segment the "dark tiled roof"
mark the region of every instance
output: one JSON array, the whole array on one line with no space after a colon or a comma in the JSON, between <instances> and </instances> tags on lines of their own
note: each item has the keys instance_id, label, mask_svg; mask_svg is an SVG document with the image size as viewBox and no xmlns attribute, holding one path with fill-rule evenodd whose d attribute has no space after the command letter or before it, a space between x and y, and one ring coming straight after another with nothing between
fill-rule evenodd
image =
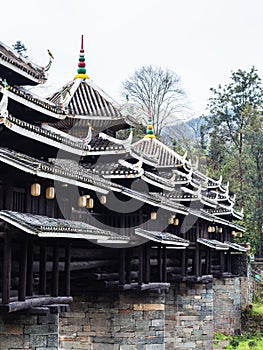
<instances>
[{"instance_id":1,"label":"dark tiled roof","mask_svg":"<svg viewBox=\"0 0 263 350\"><path fill-rule=\"evenodd\" d=\"M202 238L198 238L197 241L197 242L207 246L216 250L229 250L229 245L228 245L225 243L215 240L206 239Z\"/></svg>"},{"instance_id":2,"label":"dark tiled roof","mask_svg":"<svg viewBox=\"0 0 263 350\"><path fill-rule=\"evenodd\" d=\"M18 69L21 75L25 75L25 73L31 76L32 80L35 82L43 82L47 79L46 78L43 67L41 67L35 64L26 58L18 54L13 50L6 45L1 42L0 43L0 61L1 65L6 66L9 64L13 66L17 69Z\"/></svg>"},{"instance_id":3,"label":"dark tiled roof","mask_svg":"<svg viewBox=\"0 0 263 350\"><path fill-rule=\"evenodd\" d=\"M131 175L138 175L139 173L137 169L132 169L124 165L117 162L106 162L106 158L105 161L98 162L94 163L84 163L82 164L85 169L88 169L94 173L97 174L101 175L105 177L109 177L114 176L119 177Z\"/></svg>"},{"instance_id":4,"label":"dark tiled roof","mask_svg":"<svg viewBox=\"0 0 263 350\"><path fill-rule=\"evenodd\" d=\"M53 163L37 159L18 152L13 151L5 148L0 148L0 160L29 173L37 175L41 177L56 179L60 178L67 183L73 183L83 187L97 190L103 193L108 193L113 187L121 191L122 187L104 179L86 169L75 161L67 159L56 159Z\"/></svg>"},{"instance_id":5,"label":"dark tiled roof","mask_svg":"<svg viewBox=\"0 0 263 350\"><path fill-rule=\"evenodd\" d=\"M247 248L245 248L245 247L233 242L225 241L224 242L225 244L229 246L229 248L231 248L235 250L243 252L247 252Z\"/></svg>"},{"instance_id":6,"label":"dark tiled roof","mask_svg":"<svg viewBox=\"0 0 263 350\"><path fill-rule=\"evenodd\" d=\"M89 224L83 222L61 219L52 218L44 216L39 215L35 215L28 213L23 213L11 211L3 210L0 213L0 218L5 221L19 228L23 231L43 237L48 237L75 238L93 240L97 241L101 239L108 240L112 241L113 239L117 243L124 240L128 243L130 239L126 236L121 236L110 231L100 229L93 226Z\"/></svg>"},{"instance_id":7,"label":"dark tiled roof","mask_svg":"<svg viewBox=\"0 0 263 350\"><path fill-rule=\"evenodd\" d=\"M47 113L52 112L56 118L60 118L66 117L66 112L62 109L60 105L57 105L43 98L38 97L25 89L13 86L9 86L7 91L6 92L9 98L16 100L18 98L19 98L19 102L26 105L28 102L33 104L36 110L40 107L46 110ZM3 80L0 79L0 85L3 89L4 84Z\"/></svg>"},{"instance_id":8,"label":"dark tiled roof","mask_svg":"<svg viewBox=\"0 0 263 350\"><path fill-rule=\"evenodd\" d=\"M164 244L175 245L183 247L189 246L189 241L175 235L167 232L151 231L146 230L138 228L136 229L135 230L135 234L156 242L162 243Z\"/></svg>"},{"instance_id":9,"label":"dark tiled roof","mask_svg":"<svg viewBox=\"0 0 263 350\"><path fill-rule=\"evenodd\" d=\"M121 144L116 144L111 141L104 139L101 137L94 137L90 142L89 144L90 148L90 152L94 151L117 150L124 150L124 146Z\"/></svg>"},{"instance_id":10,"label":"dark tiled roof","mask_svg":"<svg viewBox=\"0 0 263 350\"><path fill-rule=\"evenodd\" d=\"M105 139L101 137L97 137L91 138L91 135L85 138L72 137L71 134L55 132L56 130L55 128L47 127L43 123L42 127L34 125L14 117L9 114L4 117L4 123L9 129L22 135L33 139L37 139L40 141L58 148L63 149L74 154L84 155L89 154L107 154L122 153L126 152L125 148L123 144L116 144L113 142Z\"/></svg>"},{"instance_id":11,"label":"dark tiled roof","mask_svg":"<svg viewBox=\"0 0 263 350\"><path fill-rule=\"evenodd\" d=\"M161 142L154 138L144 138L131 145L131 151L133 155L137 158L143 159L147 163L157 167L176 167L181 165L181 161L182 157Z\"/></svg>"},{"instance_id":12,"label":"dark tiled roof","mask_svg":"<svg viewBox=\"0 0 263 350\"><path fill-rule=\"evenodd\" d=\"M56 103L61 100L61 96L65 97L64 98L64 105L70 115L74 116L93 116L98 118L102 117L121 118L120 106L113 100L104 92L100 89L89 79L77 79L70 82L57 92L48 98L49 100Z\"/></svg>"}]
</instances>

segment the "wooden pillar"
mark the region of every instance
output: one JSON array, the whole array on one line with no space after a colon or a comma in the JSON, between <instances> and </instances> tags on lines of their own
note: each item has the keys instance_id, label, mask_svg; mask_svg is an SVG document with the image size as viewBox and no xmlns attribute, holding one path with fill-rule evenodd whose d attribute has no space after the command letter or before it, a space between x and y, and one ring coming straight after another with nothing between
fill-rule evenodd
<instances>
[{"instance_id":1,"label":"wooden pillar","mask_svg":"<svg viewBox=\"0 0 263 350\"><path fill-rule=\"evenodd\" d=\"M131 252L132 248L127 248L126 257L126 283L129 284L131 283Z\"/></svg>"},{"instance_id":2,"label":"wooden pillar","mask_svg":"<svg viewBox=\"0 0 263 350\"><path fill-rule=\"evenodd\" d=\"M120 250L119 263L119 285L123 286L125 283L125 259L126 255L125 248L121 248Z\"/></svg>"},{"instance_id":3,"label":"wooden pillar","mask_svg":"<svg viewBox=\"0 0 263 350\"><path fill-rule=\"evenodd\" d=\"M47 252L46 241L45 240L40 243L40 254L39 273L40 277L39 288L39 294L45 295L47 291L47 283L46 270L47 256Z\"/></svg>"},{"instance_id":4,"label":"wooden pillar","mask_svg":"<svg viewBox=\"0 0 263 350\"><path fill-rule=\"evenodd\" d=\"M59 288L59 247L58 242L55 242L53 249L53 263L52 280L53 284L52 285L52 296L58 296Z\"/></svg>"},{"instance_id":5,"label":"wooden pillar","mask_svg":"<svg viewBox=\"0 0 263 350\"><path fill-rule=\"evenodd\" d=\"M30 185L28 182L25 186L25 212L30 213L31 211L31 200L30 189Z\"/></svg>"},{"instance_id":6,"label":"wooden pillar","mask_svg":"<svg viewBox=\"0 0 263 350\"><path fill-rule=\"evenodd\" d=\"M13 210L13 193L12 184L8 183L6 186L4 193L4 209L7 210Z\"/></svg>"},{"instance_id":7,"label":"wooden pillar","mask_svg":"<svg viewBox=\"0 0 263 350\"><path fill-rule=\"evenodd\" d=\"M231 272L232 268L231 259L231 255L229 250L227 253L227 272Z\"/></svg>"},{"instance_id":8,"label":"wooden pillar","mask_svg":"<svg viewBox=\"0 0 263 350\"><path fill-rule=\"evenodd\" d=\"M187 276L186 265L186 249L183 249L181 255L182 263L181 267L181 271L182 277L186 277Z\"/></svg>"},{"instance_id":9,"label":"wooden pillar","mask_svg":"<svg viewBox=\"0 0 263 350\"><path fill-rule=\"evenodd\" d=\"M23 246L21 252L20 268L19 283L19 291L18 298L20 301L24 301L26 297L26 293L27 275L27 271L28 251L28 236L26 235L25 237Z\"/></svg>"},{"instance_id":10,"label":"wooden pillar","mask_svg":"<svg viewBox=\"0 0 263 350\"><path fill-rule=\"evenodd\" d=\"M205 254L205 271L206 275L210 274L211 267L210 258L210 249L206 249Z\"/></svg>"},{"instance_id":11,"label":"wooden pillar","mask_svg":"<svg viewBox=\"0 0 263 350\"><path fill-rule=\"evenodd\" d=\"M28 248L28 252L27 267L27 278L26 289L26 293L28 296L32 296L33 294L33 269L34 251L34 244L32 239L29 240Z\"/></svg>"},{"instance_id":12,"label":"wooden pillar","mask_svg":"<svg viewBox=\"0 0 263 350\"><path fill-rule=\"evenodd\" d=\"M144 277L143 273L144 269L143 256L143 245L141 245L138 247L139 255L138 253L139 257L139 263L138 280L138 284L141 285L142 285Z\"/></svg>"},{"instance_id":13,"label":"wooden pillar","mask_svg":"<svg viewBox=\"0 0 263 350\"><path fill-rule=\"evenodd\" d=\"M224 255L224 251L220 251L220 274L222 275L225 270L225 264Z\"/></svg>"},{"instance_id":14,"label":"wooden pillar","mask_svg":"<svg viewBox=\"0 0 263 350\"><path fill-rule=\"evenodd\" d=\"M71 289L70 282L70 271L71 253L71 245L72 244L68 243L65 248L65 294L66 296L70 296L70 291L71 293L70 287Z\"/></svg>"},{"instance_id":15,"label":"wooden pillar","mask_svg":"<svg viewBox=\"0 0 263 350\"><path fill-rule=\"evenodd\" d=\"M195 274L196 276L200 276L200 252L198 242L195 250Z\"/></svg>"},{"instance_id":16,"label":"wooden pillar","mask_svg":"<svg viewBox=\"0 0 263 350\"><path fill-rule=\"evenodd\" d=\"M159 278L159 282L162 282L163 280L163 276L162 261L162 248L161 244L158 244L158 270Z\"/></svg>"},{"instance_id":17,"label":"wooden pillar","mask_svg":"<svg viewBox=\"0 0 263 350\"><path fill-rule=\"evenodd\" d=\"M167 251L166 246L163 246L163 255L162 253L163 258L162 271L163 278L163 282L167 282Z\"/></svg>"},{"instance_id":18,"label":"wooden pillar","mask_svg":"<svg viewBox=\"0 0 263 350\"><path fill-rule=\"evenodd\" d=\"M150 266L150 247L149 243L146 243L145 246L145 283L149 283L150 281L150 273L151 275L150 271L151 267Z\"/></svg>"},{"instance_id":19,"label":"wooden pillar","mask_svg":"<svg viewBox=\"0 0 263 350\"><path fill-rule=\"evenodd\" d=\"M11 240L11 236L10 232L8 228L6 228L6 231L4 239L3 254L3 280L2 299L2 303L7 305L10 301L10 297L11 279L11 263L12 255Z\"/></svg>"}]
</instances>

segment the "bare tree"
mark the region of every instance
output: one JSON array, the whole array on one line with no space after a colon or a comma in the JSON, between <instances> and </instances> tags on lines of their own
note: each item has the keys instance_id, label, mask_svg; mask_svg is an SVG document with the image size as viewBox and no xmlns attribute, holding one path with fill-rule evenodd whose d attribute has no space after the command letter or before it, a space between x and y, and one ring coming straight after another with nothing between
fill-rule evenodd
<instances>
[{"instance_id":1,"label":"bare tree","mask_svg":"<svg viewBox=\"0 0 263 350\"><path fill-rule=\"evenodd\" d=\"M137 70L136 69L133 75L123 82L123 93L128 96L141 105L148 111L151 107L152 113L154 132L158 135L165 126L175 123L176 118L176 114L181 113L186 109L186 102L185 93L180 85L180 77L175 73L167 69L165 70L159 67L153 68L155 67L151 66L144 66Z\"/></svg>"}]
</instances>

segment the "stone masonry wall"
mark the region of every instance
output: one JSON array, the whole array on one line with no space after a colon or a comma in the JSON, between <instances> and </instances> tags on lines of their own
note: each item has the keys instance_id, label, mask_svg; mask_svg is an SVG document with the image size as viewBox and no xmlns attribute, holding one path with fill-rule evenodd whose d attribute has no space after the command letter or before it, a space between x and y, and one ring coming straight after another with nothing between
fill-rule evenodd
<instances>
[{"instance_id":1,"label":"stone masonry wall","mask_svg":"<svg viewBox=\"0 0 263 350\"><path fill-rule=\"evenodd\" d=\"M241 278L237 278L215 279L214 280L213 288L214 292L214 331L223 333L227 335L232 335L241 333L241 311L242 307L241 288Z\"/></svg>"},{"instance_id":2,"label":"stone masonry wall","mask_svg":"<svg viewBox=\"0 0 263 350\"><path fill-rule=\"evenodd\" d=\"M1 315L0 320L0 350L58 350L58 314L52 314L48 313L44 316L39 316L30 314L14 313L15 314Z\"/></svg>"},{"instance_id":3,"label":"stone masonry wall","mask_svg":"<svg viewBox=\"0 0 263 350\"><path fill-rule=\"evenodd\" d=\"M76 298L71 306L71 312L60 314L60 332L59 349L90 350L164 350L164 294L151 293L147 292L139 293L134 292L114 293L101 293L98 295L87 295L84 297Z\"/></svg>"},{"instance_id":4,"label":"stone masonry wall","mask_svg":"<svg viewBox=\"0 0 263 350\"><path fill-rule=\"evenodd\" d=\"M238 278L214 279L212 283L204 284L179 283L172 285L168 293L138 292L134 291L116 292L99 289L74 298L70 312L55 314L48 313L44 316L25 313L18 313L6 315L0 315L0 350L104 350L170 350L174 349L201 350L211 350L214 331L229 334L240 333L241 307L245 302L246 280Z\"/></svg>"},{"instance_id":5,"label":"stone masonry wall","mask_svg":"<svg viewBox=\"0 0 263 350\"><path fill-rule=\"evenodd\" d=\"M173 287L166 296L165 321L165 350L180 349L197 350L212 349L213 335L213 295L212 284L192 284L180 283L177 287Z\"/></svg>"}]
</instances>

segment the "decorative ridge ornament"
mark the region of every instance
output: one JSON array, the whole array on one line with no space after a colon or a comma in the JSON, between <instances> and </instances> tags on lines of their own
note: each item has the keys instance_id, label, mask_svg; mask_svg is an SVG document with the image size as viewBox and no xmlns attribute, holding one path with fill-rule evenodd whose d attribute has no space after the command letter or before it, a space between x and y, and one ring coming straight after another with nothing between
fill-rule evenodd
<instances>
[{"instance_id":1,"label":"decorative ridge ornament","mask_svg":"<svg viewBox=\"0 0 263 350\"><path fill-rule=\"evenodd\" d=\"M88 75L86 74L86 70L85 65L86 67L85 60L84 50L83 39L83 35L81 35L81 47L79 56L79 60L78 67L77 73L79 74L75 75L74 79L79 79L77 78L85 79L89 79Z\"/></svg>"},{"instance_id":2,"label":"decorative ridge ornament","mask_svg":"<svg viewBox=\"0 0 263 350\"><path fill-rule=\"evenodd\" d=\"M149 108L148 119L148 123L146 133L147 134L143 137L148 138L156 138L156 136L154 134L152 122L152 115L151 108Z\"/></svg>"}]
</instances>

